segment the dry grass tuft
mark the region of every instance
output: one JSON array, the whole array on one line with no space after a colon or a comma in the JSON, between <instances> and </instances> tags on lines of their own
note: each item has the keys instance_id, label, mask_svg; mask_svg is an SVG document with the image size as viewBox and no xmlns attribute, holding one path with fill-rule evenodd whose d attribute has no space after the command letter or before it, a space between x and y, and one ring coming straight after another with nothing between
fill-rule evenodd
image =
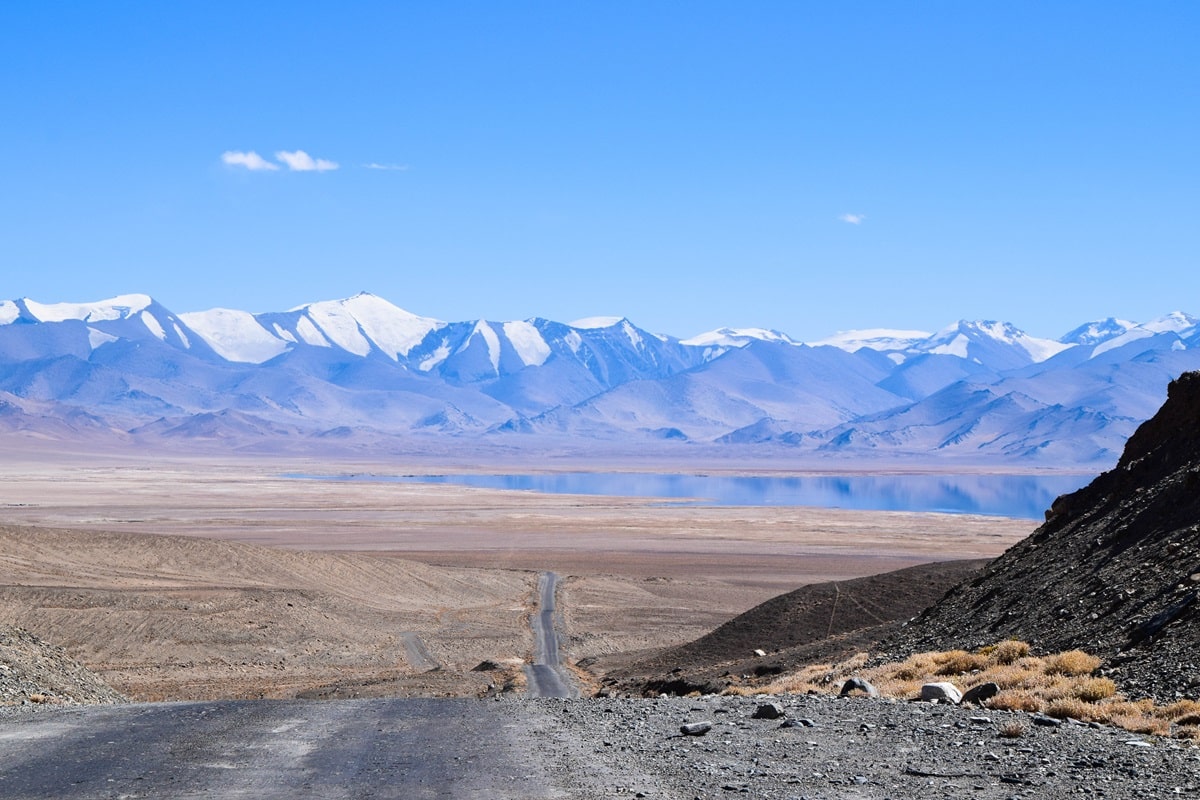
<instances>
[{"instance_id":1,"label":"dry grass tuft","mask_svg":"<svg viewBox=\"0 0 1200 800\"><path fill-rule=\"evenodd\" d=\"M1052 655L1045 659L1045 672L1049 675L1083 676L1092 674L1099 668L1101 661L1096 657L1079 650L1072 650Z\"/></svg>"},{"instance_id":2,"label":"dry grass tuft","mask_svg":"<svg viewBox=\"0 0 1200 800\"><path fill-rule=\"evenodd\" d=\"M988 704L989 708L998 710L1011 711L1036 712L1042 709L1042 702L1030 691L1022 689L1006 689L997 694Z\"/></svg>"},{"instance_id":3,"label":"dry grass tuft","mask_svg":"<svg viewBox=\"0 0 1200 800\"><path fill-rule=\"evenodd\" d=\"M993 663L1000 665L1010 665L1029 655L1031 649L1028 643L1016 640L1007 640L998 643L990 648L986 648L988 656Z\"/></svg>"},{"instance_id":4,"label":"dry grass tuft","mask_svg":"<svg viewBox=\"0 0 1200 800\"><path fill-rule=\"evenodd\" d=\"M1109 678L1090 678L1081 682L1074 687L1073 693L1074 697L1088 703L1094 703L1112 696L1116 693L1116 684Z\"/></svg>"},{"instance_id":5,"label":"dry grass tuft","mask_svg":"<svg viewBox=\"0 0 1200 800\"><path fill-rule=\"evenodd\" d=\"M1134 733L1166 736L1170 734L1171 726L1167 721L1147 716L1137 716L1115 715L1110 718L1109 723Z\"/></svg>"},{"instance_id":6,"label":"dry grass tuft","mask_svg":"<svg viewBox=\"0 0 1200 800\"><path fill-rule=\"evenodd\" d=\"M1018 720L1011 720L1000 725L997 730L999 736L1006 738L1019 738L1025 735L1027 731L1027 726L1022 722Z\"/></svg>"},{"instance_id":7,"label":"dry grass tuft","mask_svg":"<svg viewBox=\"0 0 1200 800\"><path fill-rule=\"evenodd\" d=\"M952 676L972 672L986 667L988 663L988 656L977 653L972 653L962 650L954 650L941 653L934 656L934 660L937 665L935 675L940 676Z\"/></svg>"},{"instance_id":8,"label":"dry grass tuft","mask_svg":"<svg viewBox=\"0 0 1200 800\"><path fill-rule=\"evenodd\" d=\"M1075 697L1063 697L1046 704L1044 711L1046 715L1060 719L1070 718L1085 721L1089 721L1092 717L1094 707L1090 704Z\"/></svg>"},{"instance_id":9,"label":"dry grass tuft","mask_svg":"<svg viewBox=\"0 0 1200 800\"><path fill-rule=\"evenodd\" d=\"M903 661L865 669L866 653L840 664L811 666L777 680L765 687L732 687L725 693L837 693L846 679L858 675L873 684L884 697L915 700L923 683L944 680L946 676L970 674L963 683L968 687L987 682L995 682L1002 690L985 704L996 711L1041 712L1051 716L1112 724L1140 734L1169 735L1173 729L1180 738L1200 740L1200 700L1182 700L1160 708L1149 699L1130 701L1120 695L1112 679L1092 676L1102 661L1078 649L1042 657L1031 655L1027 643L1012 640L1001 642L973 653L962 650L916 654Z\"/></svg>"},{"instance_id":10,"label":"dry grass tuft","mask_svg":"<svg viewBox=\"0 0 1200 800\"><path fill-rule=\"evenodd\" d=\"M1158 715L1165 719L1173 721L1181 725L1200 724L1200 701L1187 699L1181 700L1159 709Z\"/></svg>"}]
</instances>

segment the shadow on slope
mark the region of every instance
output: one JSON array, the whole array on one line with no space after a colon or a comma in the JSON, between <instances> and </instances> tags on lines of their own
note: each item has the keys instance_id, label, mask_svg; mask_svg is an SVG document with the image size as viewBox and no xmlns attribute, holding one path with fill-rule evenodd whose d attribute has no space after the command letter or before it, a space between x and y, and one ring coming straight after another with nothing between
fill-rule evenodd
<instances>
[{"instance_id":1,"label":"shadow on slope","mask_svg":"<svg viewBox=\"0 0 1200 800\"><path fill-rule=\"evenodd\" d=\"M987 560L937 562L850 580L812 584L772 599L736 617L701 638L678 647L647 653L619 654L580 664L603 674L606 688L622 692L686 694L693 691L718 692L734 684L770 677L810 663L836 661L871 648L905 622L941 598L947 590L987 565Z\"/></svg>"}]
</instances>

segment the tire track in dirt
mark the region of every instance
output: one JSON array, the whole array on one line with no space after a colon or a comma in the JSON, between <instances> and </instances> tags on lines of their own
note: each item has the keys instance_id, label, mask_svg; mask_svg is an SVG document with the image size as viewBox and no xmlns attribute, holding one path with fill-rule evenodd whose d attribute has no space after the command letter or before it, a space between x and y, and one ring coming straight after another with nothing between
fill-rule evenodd
<instances>
[{"instance_id":1,"label":"tire track in dirt","mask_svg":"<svg viewBox=\"0 0 1200 800\"><path fill-rule=\"evenodd\" d=\"M406 631L399 634L405 651L405 655L410 664L414 669L425 672L440 669L440 664L433 657L417 633Z\"/></svg>"}]
</instances>

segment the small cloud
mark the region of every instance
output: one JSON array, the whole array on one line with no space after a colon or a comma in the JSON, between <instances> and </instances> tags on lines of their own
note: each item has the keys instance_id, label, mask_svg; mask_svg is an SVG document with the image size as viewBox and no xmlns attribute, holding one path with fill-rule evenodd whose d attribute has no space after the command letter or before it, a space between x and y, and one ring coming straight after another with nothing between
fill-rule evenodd
<instances>
[{"instance_id":1,"label":"small cloud","mask_svg":"<svg viewBox=\"0 0 1200 800\"><path fill-rule=\"evenodd\" d=\"M866 219L866 214L861 214L847 213L839 216L838 219L848 224L859 225Z\"/></svg>"},{"instance_id":2,"label":"small cloud","mask_svg":"<svg viewBox=\"0 0 1200 800\"><path fill-rule=\"evenodd\" d=\"M338 163L322 159L315 159L301 149L293 152L279 151L275 153L276 159L286 164L291 171L324 171L335 170L339 168Z\"/></svg>"},{"instance_id":3,"label":"small cloud","mask_svg":"<svg viewBox=\"0 0 1200 800\"><path fill-rule=\"evenodd\" d=\"M409 165L405 164L384 164L373 162L362 165L365 169L392 171L406 171L409 169Z\"/></svg>"},{"instance_id":4,"label":"small cloud","mask_svg":"<svg viewBox=\"0 0 1200 800\"><path fill-rule=\"evenodd\" d=\"M278 165L268 162L255 152L227 151L222 154L222 160L226 165L235 166L241 166L252 171L271 171L279 169Z\"/></svg>"}]
</instances>

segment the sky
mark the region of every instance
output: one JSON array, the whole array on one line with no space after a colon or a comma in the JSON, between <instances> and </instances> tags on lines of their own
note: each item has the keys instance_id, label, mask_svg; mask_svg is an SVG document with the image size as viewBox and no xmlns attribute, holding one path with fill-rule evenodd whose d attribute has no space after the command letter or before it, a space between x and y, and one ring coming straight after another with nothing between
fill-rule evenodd
<instances>
[{"instance_id":1,"label":"sky","mask_svg":"<svg viewBox=\"0 0 1200 800\"><path fill-rule=\"evenodd\" d=\"M1177 309L1200 314L1200 57L1200 4L1192 2L720 2L664 0L549 2L71 2L49 0L6 4L0 24L0 298L63 302L145 292L178 313L226 306L260 313L369 291L413 312L449 321L624 315L648 330L684 337L723 326L772 328L809 341L842 330L873 327L936 330L960 318L1010 321L1037 336L1057 337L1083 321L1113 316L1142 322Z\"/></svg>"}]
</instances>

